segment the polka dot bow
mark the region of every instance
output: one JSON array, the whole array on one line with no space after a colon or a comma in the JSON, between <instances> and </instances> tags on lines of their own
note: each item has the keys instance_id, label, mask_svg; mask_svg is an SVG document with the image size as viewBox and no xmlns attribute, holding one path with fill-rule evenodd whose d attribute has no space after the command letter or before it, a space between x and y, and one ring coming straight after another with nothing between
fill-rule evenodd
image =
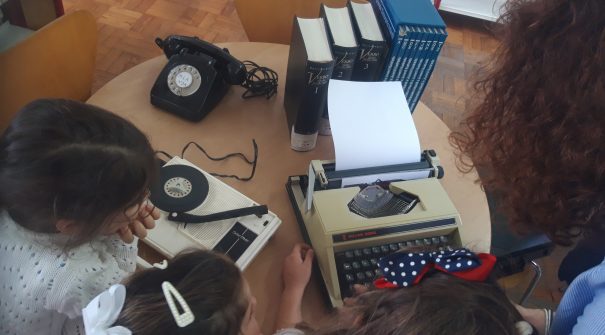
<instances>
[{"instance_id":1,"label":"polka dot bow","mask_svg":"<svg viewBox=\"0 0 605 335\"><path fill-rule=\"evenodd\" d=\"M378 261L378 266L385 275L374 282L375 287L380 288L390 288L405 287L417 284L421 281L422 277L431 269L435 269L455 276L461 278L473 281L484 281L488 276L496 262L496 257L490 254L476 254L464 248L450 251L442 251L423 253L408 253L400 252L389 255L382 258Z\"/></svg>"}]
</instances>

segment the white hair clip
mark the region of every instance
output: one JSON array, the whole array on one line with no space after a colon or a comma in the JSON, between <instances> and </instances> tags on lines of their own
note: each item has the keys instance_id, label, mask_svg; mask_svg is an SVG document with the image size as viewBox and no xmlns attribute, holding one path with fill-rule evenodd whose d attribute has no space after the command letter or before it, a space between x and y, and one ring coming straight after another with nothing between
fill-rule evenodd
<instances>
[{"instance_id":1,"label":"white hair clip","mask_svg":"<svg viewBox=\"0 0 605 335\"><path fill-rule=\"evenodd\" d=\"M180 294L177 290L170 282L164 281L162 285L163 292L172 314L177 324L181 328L185 327L194 322L195 317L185 300ZM184 312L179 314L179 310L176 305L175 298L178 303L180 308Z\"/></svg>"},{"instance_id":2,"label":"white hair clip","mask_svg":"<svg viewBox=\"0 0 605 335\"><path fill-rule=\"evenodd\" d=\"M159 269L164 270L166 269L168 265L167 260L164 259L162 262L158 263L154 263L152 266Z\"/></svg>"},{"instance_id":3,"label":"white hair clip","mask_svg":"<svg viewBox=\"0 0 605 335\"><path fill-rule=\"evenodd\" d=\"M518 335L530 335L534 334L534 330L532 326L526 321L519 321L515 323L515 325L516 331Z\"/></svg>"},{"instance_id":4,"label":"white hair clip","mask_svg":"<svg viewBox=\"0 0 605 335\"><path fill-rule=\"evenodd\" d=\"M120 284L110 286L111 287L94 298L82 311L83 321L86 335L130 335L133 333L128 329L121 326L117 326L111 327L117 319L124 305L126 291L124 286Z\"/></svg>"}]
</instances>

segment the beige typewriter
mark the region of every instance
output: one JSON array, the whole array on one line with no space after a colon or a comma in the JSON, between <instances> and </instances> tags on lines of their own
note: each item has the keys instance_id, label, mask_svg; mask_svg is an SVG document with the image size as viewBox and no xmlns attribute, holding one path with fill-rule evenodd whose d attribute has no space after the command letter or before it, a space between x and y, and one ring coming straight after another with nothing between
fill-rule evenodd
<instances>
[{"instance_id":1,"label":"beige typewriter","mask_svg":"<svg viewBox=\"0 0 605 335\"><path fill-rule=\"evenodd\" d=\"M459 230L460 216L438 179L444 174L434 150L423 151L421 162L415 163L340 171L335 171L334 161L311 161L308 176L290 176L287 187L303 236L315 251L320 271L332 306L341 306L344 298L352 295L353 284L369 284L382 273L376 266L377 259L407 246L429 246L439 248L447 248L463 245L465 241ZM396 172L407 174L411 179L341 187L345 179L357 176L382 174L387 175Z\"/></svg>"}]
</instances>

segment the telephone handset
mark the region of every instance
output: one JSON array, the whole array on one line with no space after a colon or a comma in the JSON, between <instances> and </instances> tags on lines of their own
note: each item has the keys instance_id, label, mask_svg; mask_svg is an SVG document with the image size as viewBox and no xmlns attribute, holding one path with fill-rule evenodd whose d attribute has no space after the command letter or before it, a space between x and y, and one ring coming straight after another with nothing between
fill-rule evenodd
<instances>
[{"instance_id":1,"label":"telephone handset","mask_svg":"<svg viewBox=\"0 0 605 335\"><path fill-rule=\"evenodd\" d=\"M180 116L193 121L199 121L214 108L226 93L230 85L240 85L246 80L246 69L244 64L229 54L228 49L222 49L212 44L194 37L171 35L164 39L156 38L155 42L164 52L169 61L160 73L150 93L152 104Z\"/></svg>"}]
</instances>

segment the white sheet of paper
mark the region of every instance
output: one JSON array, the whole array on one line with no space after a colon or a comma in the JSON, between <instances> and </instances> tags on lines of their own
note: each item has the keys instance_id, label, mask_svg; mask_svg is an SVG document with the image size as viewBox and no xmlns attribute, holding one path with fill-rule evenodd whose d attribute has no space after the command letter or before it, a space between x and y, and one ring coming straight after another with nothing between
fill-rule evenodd
<instances>
[{"instance_id":1,"label":"white sheet of paper","mask_svg":"<svg viewBox=\"0 0 605 335\"><path fill-rule=\"evenodd\" d=\"M400 82L363 82L330 80L328 91L328 111L335 149L336 171L343 170L409 163L420 161L421 153L420 145L416 129ZM372 182L376 180L376 176L368 176L366 182Z\"/></svg>"}]
</instances>

